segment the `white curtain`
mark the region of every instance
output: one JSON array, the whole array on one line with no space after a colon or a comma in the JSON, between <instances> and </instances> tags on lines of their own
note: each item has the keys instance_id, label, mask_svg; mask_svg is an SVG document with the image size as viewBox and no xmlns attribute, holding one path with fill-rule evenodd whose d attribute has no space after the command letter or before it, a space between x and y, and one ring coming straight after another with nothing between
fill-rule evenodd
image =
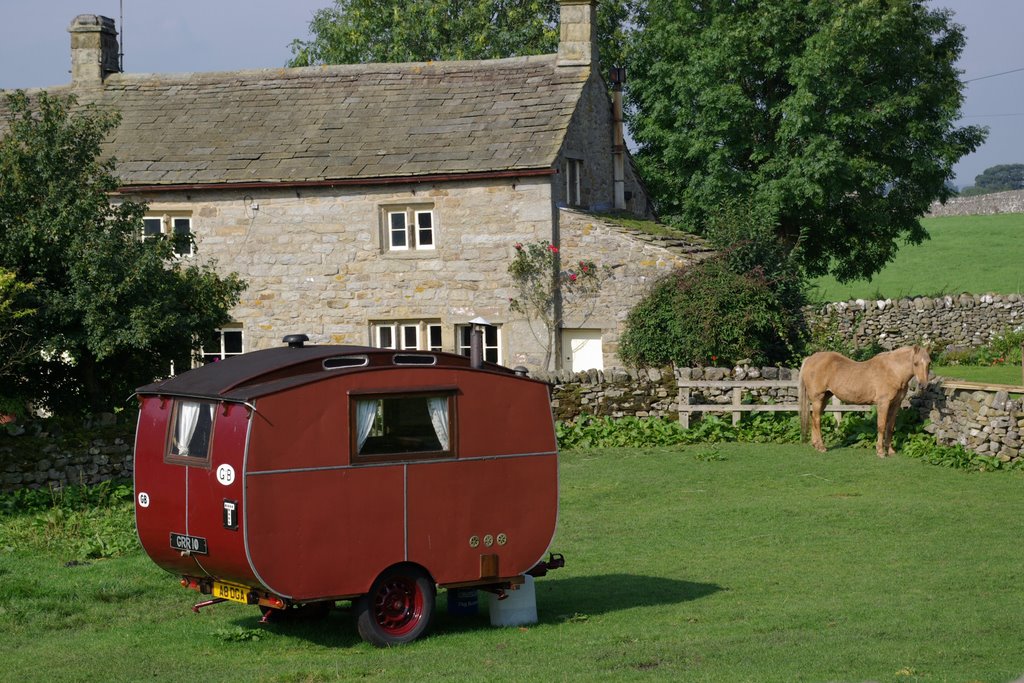
<instances>
[{"instance_id":1,"label":"white curtain","mask_svg":"<svg viewBox=\"0 0 1024 683\"><path fill-rule=\"evenodd\" d=\"M357 436L358 452L361 452L366 441L372 429L377 412L379 402L376 400L359 400L356 405L357 421Z\"/></svg>"},{"instance_id":2,"label":"white curtain","mask_svg":"<svg viewBox=\"0 0 1024 683\"><path fill-rule=\"evenodd\" d=\"M448 407L448 401L447 397L432 397L428 399L428 409L431 421L442 450L446 451L449 450L449 430Z\"/></svg>"},{"instance_id":3,"label":"white curtain","mask_svg":"<svg viewBox=\"0 0 1024 683\"><path fill-rule=\"evenodd\" d=\"M200 404L186 401L179 404L179 413L177 425L177 435L178 455L186 456L189 455L189 445L196 428L200 412Z\"/></svg>"}]
</instances>

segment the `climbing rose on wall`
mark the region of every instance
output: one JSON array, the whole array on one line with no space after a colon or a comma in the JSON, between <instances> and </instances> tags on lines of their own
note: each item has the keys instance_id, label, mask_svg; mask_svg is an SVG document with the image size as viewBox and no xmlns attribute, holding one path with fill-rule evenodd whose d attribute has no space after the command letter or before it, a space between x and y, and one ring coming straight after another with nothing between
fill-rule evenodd
<instances>
[{"instance_id":1,"label":"climbing rose on wall","mask_svg":"<svg viewBox=\"0 0 1024 683\"><path fill-rule=\"evenodd\" d=\"M589 302L591 312L606 272L590 260L579 260L574 268L562 269L559 248L545 240L526 244L514 243L515 255L508 269L519 296L510 299L509 305L513 312L523 315L530 323L539 322L543 328L543 339L535 328L534 333L545 348L544 368L549 368L556 335L561 327L566 309L582 307ZM589 311L584 311L584 317L589 317Z\"/></svg>"}]
</instances>

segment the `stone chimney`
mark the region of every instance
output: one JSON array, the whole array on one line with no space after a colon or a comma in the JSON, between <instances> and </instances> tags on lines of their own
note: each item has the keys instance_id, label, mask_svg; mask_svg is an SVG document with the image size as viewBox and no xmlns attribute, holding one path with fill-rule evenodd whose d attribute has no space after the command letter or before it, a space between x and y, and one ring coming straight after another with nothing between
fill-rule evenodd
<instances>
[{"instance_id":1,"label":"stone chimney","mask_svg":"<svg viewBox=\"0 0 1024 683\"><path fill-rule=\"evenodd\" d=\"M596 9L596 0L560 0L560 35L557 64L567 66L591 66L596 68L598 63Z\"/></svg>"},{"instance_id":2,"label":"stone chimney","mask_svg":"<svg viewBox=\"0 0 1024 683\"><path fill-rule=\"evenodd\" d=\"M113 19L97 15L83 14L76 17L68 28L71 38L72 84L78 86L100 86L107 74L120 72L118 53L117 33Z\"/></svg>"}]
</instances>

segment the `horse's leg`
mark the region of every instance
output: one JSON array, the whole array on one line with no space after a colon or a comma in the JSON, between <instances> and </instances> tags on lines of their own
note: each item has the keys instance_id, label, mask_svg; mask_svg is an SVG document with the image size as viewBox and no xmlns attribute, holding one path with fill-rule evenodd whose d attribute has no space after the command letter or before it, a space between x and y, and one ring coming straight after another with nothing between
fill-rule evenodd
<instances>
[{"instance_id":1,"label":"horse's leg","mask_svg":"<svg viewBox=\"0 0 1024 683\"><path fill-rule=\"evenodd\" d=\"M903 399L906 393L906 387L897 394L890 406L887 425L886 436L886 445L888 455L895 455L896 452L892 444L895 424L900 410L901 410Z\"/></svg>"},{"instance_id":2,"label":"horse's leg","mask_svg":"<svg viewBox=\"0 0 1024 683\"><path fill-rule=\"evenodd\" d=\"M812 446L820 452L826 452L826 448L823 442L821 431L821 420L825 405L831 395L827 392L809 397L811 402L811 420Z\"/></svg>"},{"instance_id":3,"label":"horse's leg","mask_svg":"<svg viewBox=\"0 0 1024 683\"><path fill-rule=\"evenodd\" d=\"M889 429L892 401L886 397L877 401L877 432L876 453L878 457L882 458L886 457L886 451L889 446L887 436L889 433Z\"/></svg>"}]
</instances>

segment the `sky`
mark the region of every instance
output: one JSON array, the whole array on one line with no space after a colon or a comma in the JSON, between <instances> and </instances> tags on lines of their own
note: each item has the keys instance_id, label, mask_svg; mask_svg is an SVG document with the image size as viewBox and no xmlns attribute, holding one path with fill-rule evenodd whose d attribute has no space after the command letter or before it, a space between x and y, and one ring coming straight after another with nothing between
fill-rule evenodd
<instances>
[{"instance_id":1,"label":"sky","mask_svg":"<svg viewBox=\"0 0 1024 683\"><path fill-rule=\"evenodd\" d=\"M308 24L315 10L332 4L329 0L0 0L0 89L42 87L66 84L70 79L70 39L66 29L77 14L101 14L118 20L122 3L124 7L122 32L125 70L129 72L162 73L229 70L283 66L291 56L289 45L294 38L309 38ZM953 9L955 21L964 26L968 42L958 66L967 82L961 124L989 126L990 135L982 147L956 164L956 184L962 187L973 183L974 177L992 165L1024 162L1024 50L1019 49L1019 35L1024 23L1024 0L928 0L928 6ZM991 75L1021 69L1005 75Z\"/></svg>"}]
</instances>

